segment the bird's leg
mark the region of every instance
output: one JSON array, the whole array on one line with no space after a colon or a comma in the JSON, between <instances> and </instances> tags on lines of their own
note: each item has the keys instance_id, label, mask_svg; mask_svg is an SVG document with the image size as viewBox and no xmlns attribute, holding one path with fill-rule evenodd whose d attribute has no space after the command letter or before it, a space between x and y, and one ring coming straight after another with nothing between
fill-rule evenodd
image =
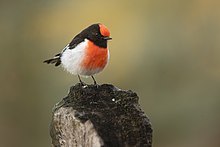
<instances>
[{"instance_id":1,"label":"bird's leg","mask_svg":"<svg viewBox=\"0 0 220 147\"><path fill-rule=\"evenodd\" d=\"M94 77L92 76L91 76L94 82L94 85L97 86L98 86L96 81Z\"/></svg>"},{"instance_id":2,"label":"bird's leg","mask_svg":"<svg viewBox=\"0 0 220 147\"><path fill-rule=\"evenodd\" d=\"M80 83L82 86L86 85L81 79L79 75L77 75L79 79Z\"/></svg>"}]
</instances>

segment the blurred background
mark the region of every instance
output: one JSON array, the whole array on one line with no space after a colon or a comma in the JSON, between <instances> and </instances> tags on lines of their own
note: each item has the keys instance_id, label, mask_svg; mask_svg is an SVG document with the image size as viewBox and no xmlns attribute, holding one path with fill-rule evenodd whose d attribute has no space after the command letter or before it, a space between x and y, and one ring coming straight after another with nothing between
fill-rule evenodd
<instances>
[{"instance_id":1,"label":"blurred background","mask_svg":"<svg viewBox=\"0 0 220 147\"><path fill-rule=\"evenodd\" d=\"M220 147L220 141L220 39L220 0L144 0L134 1L128 0L114 1L86 0L82 1L76 0L26 0L12 1L0 0L0 61L1 65L0 72L0 147L46 147L51 146L51 140L49 134L49 127L52 109L55 104L67 95L70 87L78 82L78 78L67 73L61 68L42 64L43 60L47 59L60 52L65 45L78 33L86 27L94 23L101 22L109 28L113 39L109 44L111 56L109 64L104 71L96 76L97 83L111 83L122 89L130 89L136 92L140 98L139 103L150 119L154 128L153 137L153 147ZM92 79L82 79L88 83L92 83Z\"/></svg>"}]
</instances>

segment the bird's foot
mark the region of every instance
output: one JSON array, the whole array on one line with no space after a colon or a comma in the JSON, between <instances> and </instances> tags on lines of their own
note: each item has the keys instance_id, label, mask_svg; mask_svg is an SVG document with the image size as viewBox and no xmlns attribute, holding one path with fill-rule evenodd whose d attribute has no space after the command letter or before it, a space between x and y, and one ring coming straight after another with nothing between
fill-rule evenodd
<instances>
[{"instance_id":1,"label":"bird's foot","mask_svg":"<svg viewBox=\"0 0 220 147\"><path fill-rule=\"evenodd\" d=\"M85 83L81 81L80 80L80 86L83 88L85 88L89 86Z\"/></svg>"},{"instance_id":2,"label":"bird's foot","mask_svg":"<svg viewBox=\"0 0 220 147\"><path fill-rule=\"evenodd\" d=\"M93 84L97 89L99 86L101 86L96 83Z\"/></svg>"}]
</instances>

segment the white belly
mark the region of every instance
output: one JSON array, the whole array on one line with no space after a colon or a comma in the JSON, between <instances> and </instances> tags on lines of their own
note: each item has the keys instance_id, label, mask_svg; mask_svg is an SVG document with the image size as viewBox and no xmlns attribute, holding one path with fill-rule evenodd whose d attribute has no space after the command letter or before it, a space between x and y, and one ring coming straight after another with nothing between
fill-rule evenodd
<instances>
[{"instance_id":1,"label":"white belly","mask_svg":"<svg viewBox=\"0 0 220 147\"><path fill-rule=\"evenodd\" d=\"M76 75L78 74L79 75L89 76L98 73L103 70L103 68L91 69L84 69L81 65L83 60L86 53L87 44L88 40L86 38L85 41L80 43L78 46L73 49L68 49L68 45L64 50L61 57L61 62L64 69L70 73ZM109 55L109 51L108 53L108 57L107 61L108 63Z\"/></svg>"},{"instance_id":2,"label":"white belly","mask_svg":"<svg viewBox=\"0 0 220 147\"><path fill-rule=\"evenodd\" d=\"M84 40L86 41L82 42L73 49L68 49L68 48L62 53L61 60L62 65L64 68L66 70L72 74L76 75L79 74L81 75L83 71L83 70L80 65L81 65L82 61L84 57L87 43L88 40Z\"/></svg>"}]
</instances>

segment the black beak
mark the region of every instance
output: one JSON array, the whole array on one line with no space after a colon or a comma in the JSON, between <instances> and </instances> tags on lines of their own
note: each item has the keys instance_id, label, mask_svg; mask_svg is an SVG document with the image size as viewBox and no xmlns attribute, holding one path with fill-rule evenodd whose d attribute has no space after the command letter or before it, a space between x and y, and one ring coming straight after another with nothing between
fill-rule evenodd
<instances>
[{"instance_id":1,"label":"black beak","mask_svg":"<svg viewBox=\"0 0 220 147\"><path fill-rule=\"evenodd\" d=\"M112 40L112 38L110 37L106 36L102 38L105 40Z\"/></svg>"}]
</instances>

